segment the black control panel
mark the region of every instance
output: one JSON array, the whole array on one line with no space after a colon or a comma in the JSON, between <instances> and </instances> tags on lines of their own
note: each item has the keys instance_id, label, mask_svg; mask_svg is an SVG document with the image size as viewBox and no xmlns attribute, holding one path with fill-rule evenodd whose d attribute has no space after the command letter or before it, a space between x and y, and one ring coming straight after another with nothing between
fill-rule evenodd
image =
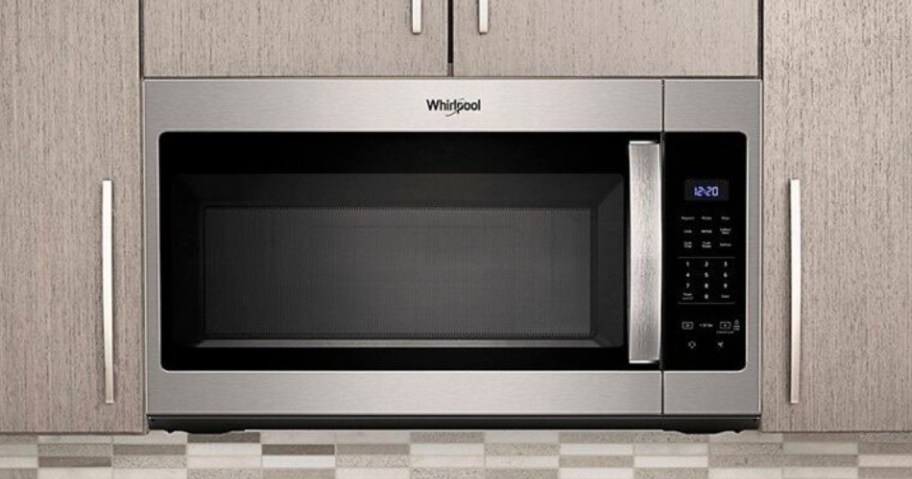
<instances>
[{"instance_id":1,"label":"black control panel","mask_svg":"<svg viewBox=\"0 0 912 479\"><path fill-rule=\"evenodd\" d=\"M664 257L663 366L664 370L736 370L744 368L746 340L746 275L746 137L739 133L667 133L663 141L665 149L664 206L666 218L664 230Z\"/></svg>"}]
</instances>

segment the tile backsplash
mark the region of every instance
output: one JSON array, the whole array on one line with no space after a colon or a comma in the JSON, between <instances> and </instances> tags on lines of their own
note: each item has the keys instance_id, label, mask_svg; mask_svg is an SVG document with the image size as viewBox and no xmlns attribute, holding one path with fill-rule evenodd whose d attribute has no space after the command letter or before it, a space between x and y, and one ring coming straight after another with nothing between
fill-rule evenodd
<instances>
[{"instance_id":1,"label":"tile backsplash","mask_svg":"<svg viewBox=\"0 0 912 479\"><path fill-rule=\"evenodd\" d=\"M213 435L153 432L145 436L0 436L0 479L96 479L249 479L397 478L584 479L606 478L719 479L912 478L912 434L765 434L753 432L695 435L647 431L260 431Z\"/></svg>"}]
</instances>

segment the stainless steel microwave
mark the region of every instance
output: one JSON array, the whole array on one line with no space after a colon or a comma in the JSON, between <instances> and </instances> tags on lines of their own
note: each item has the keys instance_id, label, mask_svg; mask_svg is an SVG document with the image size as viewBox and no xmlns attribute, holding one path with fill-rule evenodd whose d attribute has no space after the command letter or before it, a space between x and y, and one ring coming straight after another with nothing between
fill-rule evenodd
<instances>
[{"instance_id":1,"label":"stainless steel microwave","mask_svg":"<svg viewBox=\"0 0 912 479\"><path fill-rule=\"evenodd\" d=\"M761 84L758 80L476 79L220 79L145 81L145 231L148 413L151 428L203 431L274 427L569 427L621 427L710 430L755 428L760 414L760 247Z\"/></svg>"}]
</instances>

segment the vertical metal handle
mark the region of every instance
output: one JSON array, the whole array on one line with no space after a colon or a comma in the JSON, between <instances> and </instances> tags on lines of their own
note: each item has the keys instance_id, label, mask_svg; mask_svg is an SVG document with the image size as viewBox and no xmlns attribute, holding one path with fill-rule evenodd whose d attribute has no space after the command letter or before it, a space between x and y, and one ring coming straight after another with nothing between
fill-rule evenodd
<instances>
[{"instance_id":1,"label":"vertical metal handle","mask_svg":"<svg viewBox=\"0 0 912 479\"><path fill-rule=\"evenodd\" d=\"M801 339L801 305L802 281L801 250L802 246L801 237L801 181L793 178L790 182L790 271L791 278L790 291L790 403L797 405L800 401Z\"/></svg>"},{"instance_id":2,"label":"vertical metal handle","mask_svg":"<svg viewBox=\"0 0 912 479\"><path fill-rule=\"evenodd\" d=\"M487 34L489 30L489 0L478 0L478 21L479 23L478 28L480 34Z\"/></svg>"},{"instance_id":3,"label":"vertical metal handle","mask_svg":"<svg viewBox=\"0 0 912 479\"><path fill-rule=\"evenodd\" d=\"M631 142L629 146L629 192L630 222L628 284L628 325L629 363L654 363L660 360L662 293L662 161L660 144L653 142Z\"/></svg>"},{"instance_id":4,"label":"vertical metal handle","mask_svg":"<svg viewBox=\"0 0 912 479\"><path fill-rule=\"evenodd\" d=\"M411 0L411 29L413 34L417 35L422 32L422 6L423 0Z\"/></svg>"},{"instance_id":5,"label":"vertical metal handle","mask_svg":"<svg viewBox=\"0 0 912 479\"><path fill-rule=\"evenodd\" d=\"M102 295L103 317L103 344L104 366L104 387L105 403L111 405L114 401L113 340L113 253L112 249L113 203L112 180L102 180Z\"/></svg>"}]
</instances>

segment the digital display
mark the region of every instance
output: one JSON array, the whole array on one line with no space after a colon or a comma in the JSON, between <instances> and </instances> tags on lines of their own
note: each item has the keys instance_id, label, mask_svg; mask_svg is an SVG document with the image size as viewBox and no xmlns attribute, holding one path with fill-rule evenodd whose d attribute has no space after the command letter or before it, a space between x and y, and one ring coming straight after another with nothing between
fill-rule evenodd
<instances>
[{"instance_id":1,"label":"digital display","mask_svg":"<svg viewBox=\"0 0 912 479\"><path fill-rule=\"evenodd\" d=\"M720 179L691 179L685 181L685 199L688 201L725 201L729 199L729 185L728 180Z\"/></svg>"}]
</instances>

